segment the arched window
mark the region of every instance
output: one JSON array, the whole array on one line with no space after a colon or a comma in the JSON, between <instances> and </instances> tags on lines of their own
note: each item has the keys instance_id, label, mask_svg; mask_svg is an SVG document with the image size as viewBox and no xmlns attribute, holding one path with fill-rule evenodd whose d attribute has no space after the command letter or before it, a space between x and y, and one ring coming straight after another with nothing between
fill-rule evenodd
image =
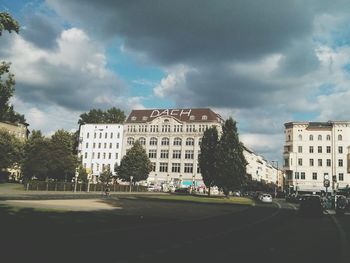
<instances>
[{"instance_id":1,"label":"arched window","mask_svg":"<svg viewBox=\"0 0 350 263\"><path fill-rule=\"evenodd\" d=\"M139 141L141 145L146 145L146 139L144 137L140 137L142 138L139 138Z\"/></svg>"},{"instance_id":2,"label":"arched window","mask_svg":"<svg viewBox=\"0 0 350 263\"><path fill-rule=\"evenodd\" d=\"M322 135L318 135L318 140L321 141L322 139Z\"/></svg>"},{"instance_id":3,"label":"arched window","mask_svg":"<svg viewBox=\"0 0 350 263\"><path fill-rule=\"evenodd\" d=\"M187 138L186 141L186 146L193 146L194 144L194 139L192 138Z\"/></svg>"},{"instance_id":4,"label":"arched window","mask_svg":"<svg viewBox=\"0 0 350 263\"><path fill-rule=\"evenodd\" d=\"M157 145L157 138L153 137L150 139L150 145Z\"/></svg>"},{"instance_id":5,"label":"arched window","mask_svg":"<svg viewBox=\"0 0 350 263\"><path fill-rule=\"evenodd\" d=\"M178 137L176 137L175 139L174 137L173 145L176 146L181 146L182 144L182 139Z\"/></svg>"},{"instance_id":6,"label":"arched window","mask_svg":"<svg viewBox=\"0 0 350 263\"><path fill-rule=\"evenodd\" d=\"M134 143L134 138L130 137L128 137L127 140L127 145L133 145Z\"/></svg>"},{"instance_id":7,"label":"arched window","mask_svg":"<svg viewBox=\"0 0 350 263\"><path fill-rule=\"evenodd\" d=\"M339 134L338 137L338 141L342 141L342 135Z\"/></svg>"},{"instance_id":8,"label":"arched window","mask_svg":"<svg viewBox=\"0 0 350 263\"><path fill-rule=\"evenodd\" d=\"M300 142L301 140L302 142L302 135L300 135L298 137Z\"/></svg>"},{"instance_id":9,"label":"arched window","mask_svg":"<svg viewBox=\"0 0 350 263\"><path fill-rule=\"evenodd\" d=\"M291 137L292 136L288 135L288 141L291 141Z\"/></svg>"},{"instance_id":10,"label":"arched window","mask_svg":"<svg viewBox=\"0 0 350 263\"><path fill-rule=\"evenodd\" d=\"M165 137L163 139L162 137L161 145L169 145L169 138Z\"/></svg>"},{"instance_id":11,"label":"arched window","mask_svg":"<svg viewBox=\"0 0 350 263\"><path fill-rule=\"evenodd\" d=\"M312 141L313 141L313 135L309 135L309 140Z\"/></svg>"},{"instance_id":12,"label":"arched window","mask_svg":"<svg viewBox=\"0 0 350 263\"><path fill-rule=\"evenodd\" d=\"M327 135L326 138L327 141L330 141L330 137L331 139L330 135Z\"/></svg>"}]
</instances>

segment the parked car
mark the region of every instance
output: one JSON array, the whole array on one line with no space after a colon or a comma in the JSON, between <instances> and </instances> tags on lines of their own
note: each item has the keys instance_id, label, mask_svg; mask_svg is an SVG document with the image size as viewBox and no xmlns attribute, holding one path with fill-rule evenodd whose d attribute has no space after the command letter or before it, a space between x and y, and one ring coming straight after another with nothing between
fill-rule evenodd
<instances>
[{"instance_id":1,"label":"parked car","mask_svg":"<svg viewBox=\"0 0 350 263\"><path fill-rule=\"evenodd\" d=\"M322 216L323 214L323 205L320 196L316 195L310 195L306 194L308 195L303 195L301 198L299 210L299 214L307 216Z\"/></svg>"},{"instance_id":2,"label":"parked car","mask_svg":"<svg viewBox=\"0 0 350 263\"><path fill-rule=\"evenodd\" d=\"M190 193L189 188L185 187L187 188L177 188L175 191L175 193L179 193L186 194Z\"/></svg>"},{"instance_id":3,"label":"parked car","mask_svg":"<svg viewBox=\"0 0 350 263\"><path fill-rule=\"evenodd\" d=\"M261 202L266 203L272 203L272 196L269 194L261 194L259 198Z\"/></svg>"}]
</instances>

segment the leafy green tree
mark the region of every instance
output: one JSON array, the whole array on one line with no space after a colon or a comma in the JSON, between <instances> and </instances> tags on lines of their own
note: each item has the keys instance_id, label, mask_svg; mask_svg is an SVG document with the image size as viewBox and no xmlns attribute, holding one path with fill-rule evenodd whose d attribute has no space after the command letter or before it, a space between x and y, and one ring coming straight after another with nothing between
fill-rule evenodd
<instances>
[{"instance_id":1,"label":"leafy green tree","mask_svg":"<svg viewBox=\"0 0 350 263\"><path fill-rule=\"evenodd\" d=\"M30 136L26 142L24 149L24 159L22 165L22 170L25 180L29 180L35 177L40 180L46 180L49 176L49 165L50 157L49 140L42 135L41 131L33 130Z\"/></svg>"},{"instance_id":2,"label":"leafy green tree","mask_svg":"<svg viewBox=\"0 0 350 263\"><path fill-rule=\"evenodd\" d=\"M117 178L121 179L123 181L131 181L131 177L133 178L132 181L135 182L141 181L147 179L151 170L151 163L145 150L139 142L140 141L136 141L131 149L127 151L126 155L123 157L119 166L116 166L115 170L117 174Z\"/></svg>"},{"instance_id":3,"label":"leafy green tree","mask_svg":"<svg viewBox=\"0 0 350 263\"><path fill-rule=\"evenodd\" d=\"M87 183L88 181L88 174L85 168L81 165L79 165L78 170L78 180L84 182L82 183Z\"/></svg>"},{"instance_id":4,"label":"leafy green tree","mask_svg":"<svg viewBox=\"0 0 350 263\"><path fill-rule=\"evenodd\" d=\"M68 180L70 181L75 174L75 170L78 164L77 156L73 154L74 137L73 134L63 130L57 130L51 138L49 145L50 154L49 165L49 170L50 174L49 177L54 179L67 181Z\"/></svg>"},{"instance_id":5,"label":"leafy green tree","mask_svg":"<svg viewBox=\"0 0 350 263\"><path fill-rule=\"evenodd\" d=\"M234 190L240 187L244 182L246 178L246 167L247 163L243 154L243 147L239 139L235 121L231 118L227 119L222 128L223 129L216 153L217 167L217 175L215 179L215 183L218 187L222 189L225 195L228 196L230 190Z\"/></svg>"},{"instance_id":6,"label":"leafy green tree","mask_svg":"<svg viewBox=\"0 0 350 263\"><path fill-rule=\"evenodd\" d=\"M93 109L86 113L81 114L78 123L79 124L81 125L91 123L122 123L125 121L126 117L123 111L114 107L112 107L112 108L105 111L103 111L100 109Z\"/></svg>"},{"instance_id":7,"label":"leafy green tree","mask_svg":"<svg viewBox=\"0 0 350 263\"><path fill-rule=\"evenodd\" d=\"M112 108L107 110L105 113L105 119L106 123L123 123L125 121L126 117L124 112L119 109L112 107Z\"/></svg>"},{"instance_id":8,"label":"leafy green tree","mask_svg":"<svg viewBox=\"0 0 350 263\"><path fill-rule=\"evenodd\" d=\"M113 179L113 175L111 171L110 172L110 168L108 168L104 170L100 175L99 179L101 183L107 187L108 187L110 183L111 183Z\"/></svg>"},{"instance_id":9,"label":"leafy green tree","mask_svg":"<svg viewBox=\"0 0 350 263\"><path fill-rule=\"evenodd\" d=\"M201 170L201 174L205 185L209 189L208 194L210 197L211 188L215 182L215 176L217 173L216 154L217 149L219 140L218 137L218 132L216 127L211 127L204 132L200 148L201 152L199 156L199 165Z\"/></svg>"},{"instance_id":10,"label":"leafy green tree","mask_svg":"<svg viewBox=\"0 0 350 263\"><path fill-rule=\"evenodd\" d=\"M4 121L25 123L24 115L21 115L15 112L12 105L9 104L9 99L13 96L15 88L14 89L15 83L14 75L10 71L10 63L2 62L0 64L0 121ZM4 30L10 32L14 31L18 33L19 31L19 26L18 22L11 17L11 15L5 12L0 12L0 36Z\"/></svg>"}]
</instances>

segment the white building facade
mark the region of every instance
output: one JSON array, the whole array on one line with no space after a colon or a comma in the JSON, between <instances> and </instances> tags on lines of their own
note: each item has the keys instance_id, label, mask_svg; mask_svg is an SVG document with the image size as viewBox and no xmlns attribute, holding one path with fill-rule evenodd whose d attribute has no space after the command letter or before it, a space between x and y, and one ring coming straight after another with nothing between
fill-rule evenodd
<instances>
[{"instance_id":1,"label":"white building facade","mask_svg":"<svg viewBox=\"0 0 350 263\"><path fill-rule=\"evenodd\" d=\"M104 170L108 168L115 174L114 169L115 165L120 163L122 156L123 132L123 124L85 124L80 126L78 155L81 159L83 167L86 168L87 172L95 178L99 176Z\"/></svg>"},{"instance_id":2,"label":"white building facade","mask_svg":"<svg viewBox=\"0 0 350 263\"><path fill-rule=\"evenodd\" d=\"M284 168L286 175L286 183L291 190L303 192L309 192L334 191L340 188L345 188L350 182L349 152L350 150L350 122L346 121L330 121L326 122L293 122L285 123L285 142L283 155L284 161ZM330 181L330 185L326 188L323 183L326 178Z\"/></svg>"},{"instance_id":3,"label":"white building facade","mask_svg":"<svg viewBox=\"0 0 350 263\"><path fill-rule=\"evenodd\" d=\"M129 150L137 139L145 149L152 163L152 171L149 176L148 182L158 184L165 182L169 183L174 182L178 182L183 185L202 184L202 179L198 162L198 157L200 153L200 144L205 130L210 127L215 126L220 133L223 120L218 114L207 108L205 109L159 109L133 110L128 117L124 125L123 155Z\"/></svg>"}]
</instances>

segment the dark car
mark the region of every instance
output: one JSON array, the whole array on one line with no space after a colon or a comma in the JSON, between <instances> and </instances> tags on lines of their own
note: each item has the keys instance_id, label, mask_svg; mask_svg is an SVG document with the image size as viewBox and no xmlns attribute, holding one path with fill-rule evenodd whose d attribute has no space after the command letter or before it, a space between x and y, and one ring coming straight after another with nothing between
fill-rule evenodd
<instances>
[{"instance_id":1,"label":"dark car","mask_svg":"<svg viewBox=\"0 0 350 263\"><path fill-rule=\"evenodd\" d=\"M323 205L320 196L316 195L303 195L300 201L299 213L302 215L309 216L322 216L323 214Z\"/></svg>"}]
</instances>

